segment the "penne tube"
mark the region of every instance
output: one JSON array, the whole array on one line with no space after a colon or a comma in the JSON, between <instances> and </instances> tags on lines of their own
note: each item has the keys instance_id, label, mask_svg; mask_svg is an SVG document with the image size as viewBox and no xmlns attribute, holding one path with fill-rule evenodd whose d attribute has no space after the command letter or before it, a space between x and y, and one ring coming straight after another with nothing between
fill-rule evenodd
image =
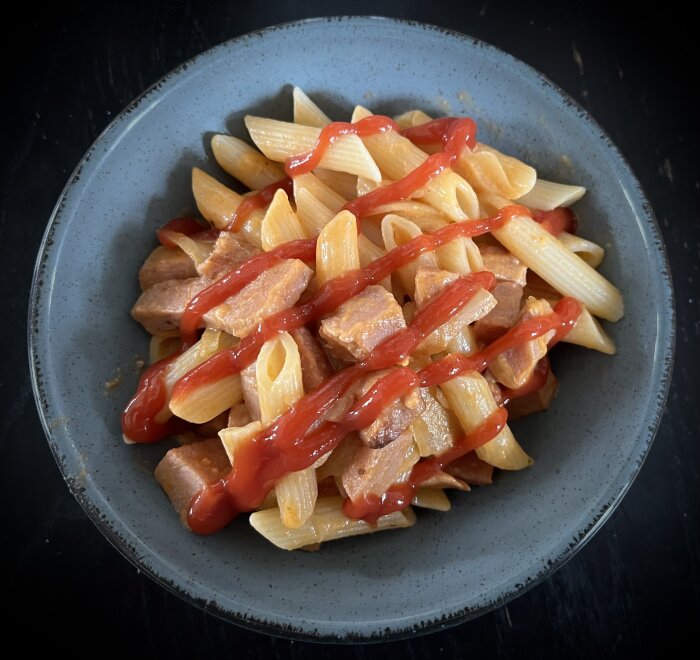
<instances>
[{"instance_id":1,"label":"penne tube","mask_svg":"<svg viewBox=\"0 0 700 660\"><path fill-rule=\"evenodd\" d=\"M268 159L256 149L244 141L235 137L223 135L215 135L212 139L212 149L217 163L229 174L252 190L261 189L284 178L285 174L281 165Z\"/></svg>"},{"instance_id":2,"label":"penne tube","mask_svg":"<svg viewBox=\"0 0 700 660\"><path fill-rule=\"evenodd\" d=\"M158 422L163 423L173 415L194 423L203 423L209 421L225 410L229 408L241 399L240 380L237 375L231 377L219 388L214 388L214 392L209 396L206 391L200 392L195 391L179 402L171 400L172 389L177 381L187 373L220 350L232 346L236 340L231 336L219 330L205 329L199 341L172 361L166 370L163 379L166 392L166 404L156 418ZM206 408L203 412L197 409L198 401L205 401ZM225 406L212 413L212 409L216 409L217 405ZM213 405L214 400L220 403Z\"/></svg>"},{"instance_id":3,"label":"penne tube","mask_svg":"<svg viewBox=\"0 0 700 660\"><path fill-rule=\"evenodd\" d=\"M350 174L325 169L321 168L317 168L314 173L320 182L345 199L353 199L357 194L358 177Z\"/></svg>"},{"instance_id":4,"label":"penne tube","mask_svg":"<svg viewBox=\"0 0 700 660\"><path fill-rule=\"evenodd\" d=\"M451 510L451 502L443 490L434 488L421 488L417 490L412 501L412 505L444 512Z\"/></svg>"},{"instance_id":5,"label":"penne tube","mask_svg":"<svg viewBox=\"0 0 700 660\"><path fill-rule=\"evenodd\" d=\"M387 179L383 179L379 182L370 180L363 177L358 177L357 180L356 195L352 196L362 197L377 188L391 184L393 181Z\"/></svg>"},{"instance_id":6,"label":"penne tube","mask_svg":"<svg viewBox=\"0 0 700 660\"><path fill-rule=\"evenodd\" d=\"M447 169L426 185L417 196L454 221L458 221L478 217L479 209L478 199L470 184L451 169ZM394 180L401 179L423 163L428 155L406 138L393 130L364 138L364 143L385 177ZM353 114L353 122L373 114L358 105Z\"/></svg>"},{"instance_id":7,"label":"penne tube","mask_svg":"<svg viewBox=\"0 0 700 660\"><path fill-rule=\"evenodd\" d=\"M294 191L295 197L299 195L300 191L303 189L309 192L321 203L333 212L334 214L340 212L348 200L326 185L314 172L300 175L294 177Z\"/></svg>"},{"instance_id":8,"label":"penne tube","mask_svg":"<svg viewBox=\"0 0 700 660\"><path fill-rule=\"evenodd\" d=\"M286 191L279 189L275 194L266 212L261 224L261 239L263 250L268 251L286 242L306 238L307 236L296 214L290 205Z\"/></svg>"},{"instance_id":9,"label":"penne tube","mask_svg":"<svg viewBox=\"0 0 700 660\"><path fill-rule=\"evenodd\" d=\"M421 392L424 403L424 408L414 420L411 425L413 436L421 457L424 457L441 454L451 448L462 433L458 420L452 412L446 409L440 404L435 395L436 388L421 388Z\"/></svg>"},{"instance_id":10,"label":"penne tube","mask_svg":"<svg viewBox=\"0 0 700 660\"><path fill-rule=\"evenodd\" d=\"M255 373L261 420L265 427L271 423L304 395L299 348L288 332L282 332L272 339L268 340L261 349L256 362Z\"/></svg>"},{"instance_id":11,"label":"penne tube","mask_svg":"<svg viewBox=\"0 0 700 660\"><path fill-rule=\"evenodd\" d=\"M182 344L182 341L178 331L172 331L162 335L156 335L152 336L149 345L149 364L152 364L168 357L179 351Z\"/></svg>"},{"instance_id":12,"label":"penne tube","mask_svg":"<svg viewBox=\"0 0 700 660\"><path fill-rule=\"evenodd\" d=\"M563 295L576 297L592 313L607 320L616 321L620 319L624 312L622 295L619 290L578 256L573 253L539 224L527 216L516 216L501 228L493 231L493 235L515 256Z\"/></svg>"},{"instance_id":13,"label":"penne tube","mask_svg":"<svg viewBox=\"0 0 700 660\"><path fill-rule=\"evenodd\" d=\"M370 240L363 234L359 234L357 237L359 256L359 263L361 268L365 268L371 263L384 255L385 251ZM389 293L393 293L391 283L391 275L378 282L378 284L384 287Z\"/></svg>"},{"instance_id":14,"label":"penne tube","mask_svg":"<svg viewBox=\"0 0 700 660\"><path fill-rule=\"evenodd\" d=\"M240 377L237 373L197 388L190 392L185 396L170 400L170 411L175 415L192 423L201 424L207 422L236 404L242 400L242 393Z\"/></svg>"},{"instance_id":15,"label":"penne tube","mask_svg":"<svg viewBox=\"0 0 700 660\"><path fill-rule=\"evenodd\" d=\"M414 110L410 110L394 117L394 121L396 122L400 129L405 129L431 122L432 118L424 112L415 108Z\"/></svg>"},{"instance_id":16,"label":"penne tube","mask_svg":"<svg viewBox=\"0 0 700 660\"><path fill-rule=\"evenodd\" d=\"M335 213L322 203L307 189L301 188L295 194L297 216L306 235L314 237L318 235L326 224L335 216Z\"/></svg>"},{"instance_id":17,"label":"penne tube","mask_svg":"<svg viewBox=\"0 0 700 660\"><path fill-rule=\"evenodd\" d=\"M248 115L244 120L252 139L265 156L274 161L283 162L290 158L301 155L313 148L320 134L319 128ZM333 142L321 160L319 166L331 170L350 173L378 181L382 178L379 169L359 137L355 135L345 135Z\"/></svg>"},{"instance_id":18,"label":"penne tube","mask_svg":"<svg viewBox=\"0 0 700 660\"><path fill-rule=\"evenodd\" d=\"M467 434L475 432L498 408L486 380L478 372L468 372L439 386L449 402L463 429ZM518 470L530 466L534 461L522 450L507 424L494 438L475 450L480 459L496 467L508 470Z\"/></svg>"},{"instance_id":19,"label":"penne tube","mask_svg":"<svg viewBox=\"0 0 700 660\"><path fill-rule=\"evenodd\" d=\"M294 123L300 124L313 127L321 128L331 123L331 119L296 85L293 89L293 111Z\"/></svg>"},{"instance_id":20,"label":"penne tube","mask_svg":"<svg viewBox=\"0 0 700 660\"><path fill-rule=\"evenodd\" d=\"M616 348L613 340L605 331L596 318L592 316L584 306L575 325L561 341L577 345L611 355L616 353ZM545 282L536 278L529 277L525 291L525 295L545 299L553 307L560 298L558 292Z\"/></svg>"},{"instance_id":21,"label":"penne tube","mask_svg":"<svg viewBox=\"0 0 700 660\"><path fill-rule=\"evenodd\" d=\"M258 434L263 428L261 421L254 421L242 427L229 427L221 430L218 434L221 440L230 462L233 466L237 448L242 444L248 442Z\"/></svg>"},{"instance_id":22,"label":"penne tube","mask_svg":"<svg viewBox=\"0 0 700 660\"><path fill-rule=\"evenodd\" d=\"M469 355L477 351L479 347L479 343L475 336L471 326L465 324L449 341L447 345L447 350L452 353L462 353L466 355Z\"/></svg>"},{"instance_id":23,"label":"penne tube","mask_svg":"<svg viewBox=\"0 0 700 660\"><path fill-rule=\"evenodd\" d=\"M467 249L475 249L478 253L478 249L471 239L460 237L442 246L435 251L438 267L441 269L461 275L466 275L472 272Z\"/></svg>"},{"instance_id":24,"label":"penne tube","mask_svg":"<svg viewBox=\"0 0 700 660\"><path fill-rule=\"evenodd\" d=\"M186 235L179 232L167 231L168 239L189 256L193 263L197 266L205 261L210 255L212 251L212 245L211 241L198 241L193 239Z\"/></svg>"},{"instance_id":25,"label":"penne tube","mask_svg":"<svg viewBox=\"0 0 700 660\"><path fill-rule=\"evenodd\" d=\"M562 340L564 342L578 345L610 355L616 354L616 349L615 344L611 337L607 334L598 321L588 310L584 308L579 318L574 326Z\"/></svg>"},{"instance_id":26,"label":"penne tube","mask_svg":"<svg viewBox=\"0 0 700 660\"><path fill-rule=\"evenodd\" d=\"M257 392L262 424L266 427L304 395L300 356L298 346L289 333L283 332L263 345L258 356L255 369ZM299 527L306 521L313 511L317 495L317 485L314 467L288 474L277 482L275 491L282 522L286 527Z\"/></svg>"},{"instance_id":27,"label":"penne tube","mask_svg":"<svg viewBox=\"0 0 700 660\"><path fill-rule=\"evenodd\" d=\"M192 175L192 190L198 208L203 217L216 229L225 230L233 218L234 212L243 200L242 196L225 186L199 168L193 168ZM256 209L250 213L240 230L253 245L261 248L260 230L263 214L260 210Z\"/></svg>"},{"instance_id":28,"label":"penne tube","mask_svg":"<svg viewBox=\"0 0 700 660\"><path fill-rule=\"evenodd\" d=\"M593 242L578 236L563 231L558 234L557 238L563 245L582 259L593 268L597 268L603 260L605 252L602 247Z\"/></svg>"},{"instance_id":29,"label":"penne tube","mask_svg":"<svg viewBox=\"0 0 700 660\"><path fill-rule=\"evenodd\" d=\"M454 167L455 171L465 178L477 192L489 192L503 197L509 200L520 198L533 189L537 178L536 170L532 167L515 158L506 155L484 144L479 144L472 150L464 149Z\"/></svg>"},{"instance_id":30,"label":"penne tube","mask_svg":"<svg viewBox=\"0 0 700 660\"><path fill-rule=\"evenodd\" d=\"M301 527L312 515L318 494L318 488L315 467L309 468L289 474L277 482L275 489L280 518L284 527L295 529Z\"/></svg>"},{"instance_id":31,"label":"penne tube","mask_svg":"<svg viewBox=\"0 0 700 660\"><path fill-rule=\"evenodd\" d=\"M312 514L303 525L295 529L290 529L281 524L278 510L273 508L252 513L249 519L252 527L276 546L288 550L293 550L312 544L380 531L413 526L416 520L415 515L410 507L379 518L374 526L364 521L347 518L342 511L343 497L334 497L319 498Z\"/></svg>"},{"instance_id":32,"label":"penne tube","mask_svg":"<svg viewBox=\"0 0 700 660\"><path fill-rule=\"evenodd\" d=\"M381 224L381 228L385 249L389 251L422 234L421 230L416 224L397 215L389 214L384 217ZM396 271L403 287L412 298L415 290L415 280L416 272L422 268L437 268L437 259L434 252L426 252L410 263L400 268Z\"/></svg>"},{"instance_id":33,"label":"penne tube","mask_svg":"<svg viewBox=\"0 0 700 660\"><path fill-rule=\"evenodd\" d=\"M358 246L357 221L354 215L348 211L341 211L320 232L316 246L316 278L319 286L336 277L348 271L359 269L360 265Z\"/></svg>"},{"instance_id":34,"label":"penne tube","mask_svg":"<svg viewBox=\"0 0 700 660\"><path fill-rule=\"evenodd\" d=\"M536 183L530 191L517 199L517 203L521 204L533 209L546 210L552 210L559 207L566 207L570 206L583 197L586 192L585 188L580 186L555 183L541 179L537 179Z\"/></svg>"},{"instance_id":35,"label":"penne tube","mask_svg":"<svg viewBox=\"0 0 700 660\"><path fill-rule=\"evenodd\" d=\"M435 208L455 222L479 217L479 203L477 195L470 183L451 169L447 169L431 181L425 188L419 198Z\"/></svg>"},{"instance_id":36,"label":"penne tube","mask_svg":"<svg viewBox=\"0 0 700 660\"><path fill-rule=\"evenodd\" d=\"M389 213L397 214L415 223L425 232L433 232L451 223L444 214L433 207L426 203L415 200L405 200L379 206L374 211L373 215L378 216L382 216Z\"/></svg>"}]
</instances>

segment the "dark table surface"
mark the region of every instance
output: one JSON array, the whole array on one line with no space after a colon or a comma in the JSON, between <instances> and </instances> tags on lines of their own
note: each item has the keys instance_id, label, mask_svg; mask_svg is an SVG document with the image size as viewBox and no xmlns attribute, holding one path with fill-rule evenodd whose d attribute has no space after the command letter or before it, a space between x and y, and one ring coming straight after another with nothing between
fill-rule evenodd
<instances>
[{"instance_id":1,"label":"dark table surface","mask_svg":"<svg viewBox=\"0 0 700 660\"><path fill-rule=\"evenodd\" d=\"M3 619L11 639L24 632L30 649L42 646L81 655L97 651L87 641L95 638L101 652L112 650L138 657L183 657L320 658L381 657L394 652L410 657L523 656L545 657L656 656L695 638L700 618L700 431L697 396L700 331L698 296L700 236L696 106L688 101L696 83L693 22L660 3L653 14L636 9L618 17L587 2L568 2L549 7L536 3L409 1L401 2L343 2L281 2L194 2L90 3L76 10L61 3L41 12L34 3L18 8L26 18L5 22L2 151L0 166L0 292L5 318L0 327L0 402L0 488L5 516L2 531L2 592L13 613ZM592 113L630 161L652 203L668 247L676 294L678 332L676 365L666 411L646 464L620 507L593 540L553 576L513 602L474 621L410 641L341 647L294 642L249 632L199 611L157 586L119 555L90 523L65 486L44 439L31 392L25 341L27 301L35 255L50 212L71 171L94 139L123 106L176 65L215 44L267 25L309 16L352 13L399 16L447 26L492 43L539 69Z\"/></svg>"}]
</instances>

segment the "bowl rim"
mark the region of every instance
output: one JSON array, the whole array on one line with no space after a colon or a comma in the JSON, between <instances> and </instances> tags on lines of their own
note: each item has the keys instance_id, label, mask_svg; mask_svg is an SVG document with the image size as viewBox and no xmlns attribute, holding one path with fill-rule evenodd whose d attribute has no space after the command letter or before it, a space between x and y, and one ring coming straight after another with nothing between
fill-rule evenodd
<instances>
[{"instance_id":1,"label":"bowl rim","mask_svg":"<svg viewBox=\"0 0 700 660\"><path fill-rule=\"evenodd\" d=\"M476 618L510 602L553 574L575 555L603 526L623 499L643 465L659 427L670 386L675 351L676 313L670 264L658 221L639 181L627 160L603 128L577 101L532 66L485 41L446 27L414 20L372 15L340 15L306 18L276 24L242 34L201 52L175 67L150 86L121 110L91 144L69 177L51 213L37 254L29 297L27 335L31 382L36 406L49 446L68 488L91 521L117 551L151 579L187 602L219 618L253 631L301 641L344 643L395 641L441 630ZM660 348L655 365L658 372L658 392L645 416L648 423L639 438L636 460L621 489L593 516L575 541L539 572L488 603L442 614L418 626L395 626L378 633L348 632L342 635L319 633L301 622L295 627L229 611L214 601L199 598L177 583L166 578L142 562L136 550L119 534L118 525L109 522L86 493L85 489L71 474L48 417L49 405L42 382L37 336L40 332L41 299L44 285L44 271L68 193L79 180L81 172L99 144L121 125L127 115L138 108L144 100L157 93L169 82L200 61L211 57L235 44L279 30L299 28L311 24L336 23L343 21L355 23L391 24L427 32L432 31L482 49L521 67L535 80L558 95L564 103L572 107L626 169L646 216L639 225L641 234L651 241L650 258L656 258L660 267L659 291L662 297L658 305L669 315L657 323L656 345Z\"/></svg>"}]
</instances>

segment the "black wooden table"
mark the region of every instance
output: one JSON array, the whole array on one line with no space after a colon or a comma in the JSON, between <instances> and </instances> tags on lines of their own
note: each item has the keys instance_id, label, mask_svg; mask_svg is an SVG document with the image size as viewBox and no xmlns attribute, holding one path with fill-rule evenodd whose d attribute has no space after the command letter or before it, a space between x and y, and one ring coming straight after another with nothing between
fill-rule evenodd
<instances>
[{"instance_id":1,"label":"black wooden table","mask_svg":"<svg viewBox=\"0 0 700 660\"><path fill-rule=\"evenodd\" d=\"M5 20L2 43L4 71L0 216L0 291L4 318L0 324L0 487L2 495L2 578L7 639L81 656L114 651L128 657L365 658L397 653L407 657L543 657L656 656L693 639L700 620L700 434L697 396L700 330L698 309L700 248L697 107L688 101L696 80L692 56L697 42L692 22L662 3L656 14L643 14L638 7L619 18L586 2L568 2L554 8L528 3L414 1L397 2L305 2L301 11L291 2L194 2L90 3L80 10L57 4L44 10L28 2L24 20ZM661 429L645 465L624 502L598 535L558 573L510 604L469 623L414 640L369 646L337 647L292 642L245 631L191 607L151 582L116 552L86 518L64 484L45 441L32 398L25 346L26 309L34 259L49 214L68 176L89 145L125 104L176 65L219 42L267 25L309 16L345 13L392 15L440 24L491 42L540 70L585 106L610 134L639 176L660 222L672 264L678 314L677 355L672 387Z\"/></svg>"}]
</instances>

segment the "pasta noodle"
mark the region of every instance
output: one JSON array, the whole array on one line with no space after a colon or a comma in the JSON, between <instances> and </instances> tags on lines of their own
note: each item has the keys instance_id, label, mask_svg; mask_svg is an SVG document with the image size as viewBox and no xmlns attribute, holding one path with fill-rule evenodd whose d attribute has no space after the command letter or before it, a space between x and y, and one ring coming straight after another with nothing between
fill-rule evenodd
<instances>
[{"instance_id":1,"label":"pasta noodle","mask_svg":"<svg viewBox=\"0 0 700 660\"><path fill-rule=\"evenodd\" d=\"M293 89L293 123L248 115L244 121L255 147L237 136L215 135L211 143L216 163L250 190L242 196L196 166L192 171L192 191L201 218L176 218L156 232L160 242L138 274L142 292L131 313L151 335L150 363L121 419L125 442L152 442L172 434L188 444L168 450L155 473L186 525L199 534L215 533L239 513L249 513L251 526L280 549L314 549L325 541L414 525L416 516L410 505L442 512L451 510L446 488L468 492L471 486L491 484L493 469L522 470L534 463L513 435L508 420L548 409L558 389L548 356L559 340L612 355L616 345L600 320L617 321L624 312L622 293L596 270L605 255L604 248L578 234L572 205L586 192L583 187L540 180L533 166L476 140L475 123L469 118L433 118L414 108L391 119L356 105L349 123L334 122L299 87Z\"/></svg>"},{"instance_id":2,"label":"pasta noodle","mask_svg":"<svg viewBox=\"0 0 700 660\"><path fill-rule=\"evenodd\" d=\"M274 161L283 162L289 158L312 149L320 133L318 128L257 117L248 115L245 119L246 126L253 140L266 157ZM334 142L321 160L321 167L331 170L353 174L380 181L380 171L358 136L347 135Z\"/></svg>"}]
</instances>

